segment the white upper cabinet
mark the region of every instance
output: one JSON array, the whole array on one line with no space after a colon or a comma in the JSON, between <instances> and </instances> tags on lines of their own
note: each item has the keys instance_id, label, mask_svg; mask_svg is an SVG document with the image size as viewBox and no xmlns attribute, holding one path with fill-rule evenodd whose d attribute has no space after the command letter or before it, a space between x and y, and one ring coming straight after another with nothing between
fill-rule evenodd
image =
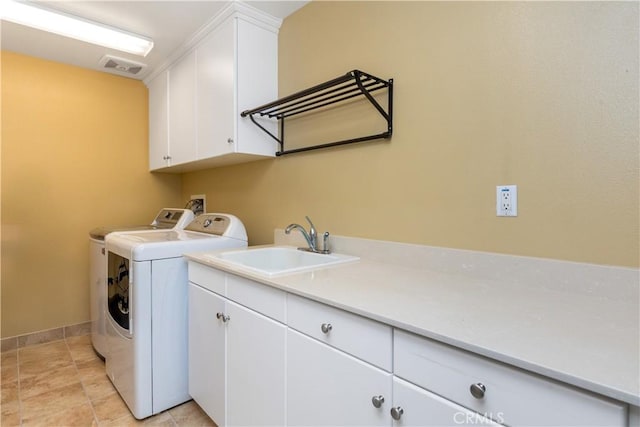
<instances>
[{"instance_id":1,"label":"white upper cabinet","mask_svg":"<svg viewBox=\"0 0 640 427\"><path fill-rule=\"evenodd\" d=\"M277 33L280 21L274 19L260 20L260 16L250 16L235 10L238 6L233 4L213 24L208 33L185 55L170 65L167 71L156 76L147 83L149 91L149 166L151 171L181 172L255 160L266 157L273 157L277 149L276 142L251 122L249 118L239 117L242 111L270 102L277 98ZM273 132L277 131L277 122L264 120L261 124Z\"/></svg>"},{"instance_id":2,"label":"white upper cabinet","mask_svg":"<svg viewBox=\"0 0 640 427\"><path fill-rule=\"evenodd\" d=\"M197 98L198 116L197 126L200 143L198 154L200 158L206 158L228 154L232 152L234 147L236 114L234 106L235 102L235 33L236 19L225 22L204 40L198 49L198 56L197 79L199 90L208 96L201 96Z\"/></svg>"},{"instance_id":3,"label":"white upper cabinet","mask_svg":"<svg viewBox=\"0 0 640 427\"><path fill-rule=\"evenodd\" d=\"M149 170L155 170L168 166L169 146L168 123L168 71L164 71L148 83L149 97Z\"/></svg>"},{"instance_id":4,"label":"white upper cabinet","mask_svg":"<svg viewBox=\"0 0 640 427\"><path fill-rule=\"evenodd\" d=\"M196 121L196 54L192 51L169 70L169 158L171 165L184 164L197 158Z\"/></svg>"}]
</instances>

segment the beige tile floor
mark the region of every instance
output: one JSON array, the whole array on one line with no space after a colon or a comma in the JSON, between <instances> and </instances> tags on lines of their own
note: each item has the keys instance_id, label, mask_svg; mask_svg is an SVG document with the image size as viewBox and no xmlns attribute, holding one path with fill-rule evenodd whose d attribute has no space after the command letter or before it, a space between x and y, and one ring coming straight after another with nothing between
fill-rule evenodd
<instances>
[{"instance_id":1,"label":"beige tile floor","mask_svg":"<svg viewBox=\"0 0 640 427\"><path fill-rule=\"evenodd\" d=\"M1 353L1 416L0 423L1 427L20 426L119 426L142 425L182 426L216 426L192 400L183 404L141 421L135 420L105 374L104 362L93 351L89 335L68 338L44 344L29 346Z\"/></svg>"}]
</instances>

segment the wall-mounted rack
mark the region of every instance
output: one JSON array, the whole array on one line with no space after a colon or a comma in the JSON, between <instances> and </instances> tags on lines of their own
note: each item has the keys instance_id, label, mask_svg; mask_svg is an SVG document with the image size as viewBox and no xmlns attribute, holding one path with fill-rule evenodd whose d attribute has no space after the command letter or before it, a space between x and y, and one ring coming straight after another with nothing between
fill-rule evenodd
<instances>
[{"instance_id":1,"label":"wall-mounted rack","mask_svg":"<svg viewBox=\"0 0 640 427\"><path fill-rule=\"evenodd\" d=\"M276 156L347 144L391 137L392 133L392 115L393 79L386 81L358 70L353 70L342 76L293 94L270 103L241 113L242 118L249 116L252 122L278 142L281 151L276 152ZM375 108L387 123L387 131L382 133L288 150L284 150L284 119L354 98L364 96ZM275 118L279 121L280 136L275 135L255 120L255 116ZM387 88L388 92L388 99L386 111L370 93Z\"/></svg>"}]
</instances>

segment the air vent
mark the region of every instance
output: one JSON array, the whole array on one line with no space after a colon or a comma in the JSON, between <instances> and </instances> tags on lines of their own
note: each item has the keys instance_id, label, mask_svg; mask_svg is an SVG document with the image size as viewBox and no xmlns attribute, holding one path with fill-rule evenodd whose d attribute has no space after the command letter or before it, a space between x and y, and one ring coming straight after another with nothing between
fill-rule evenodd
<instances>
[{"instance_id":1,"label":"air vent","mask_svg":"<svg viewBox=\"0 0 640 427\"><path fill-rule=\"evenodd\" d=\"M100 61L100 66L108 71L113 72L124 75L137 75L148 65L109 55L105 55Z\"/></svg>"}]
</instances>

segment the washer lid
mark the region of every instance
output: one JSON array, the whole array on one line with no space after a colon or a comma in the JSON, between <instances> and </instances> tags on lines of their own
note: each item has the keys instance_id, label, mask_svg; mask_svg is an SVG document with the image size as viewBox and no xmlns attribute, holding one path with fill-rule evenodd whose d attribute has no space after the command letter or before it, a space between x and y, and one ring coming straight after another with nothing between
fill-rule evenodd
<instances>
[{"instance_id":1,"label":"washer lid","mask_svg":"<svg viewBox=\"0 0 640 427\"><path fill-rule=\"evenodd\" d=\"M159 228L152 225L140 225L138 226L109 227L100 227L92 229L89 233L90 237L94 239L103 241L106 235L113 232L130 231L151 230L155 230Z\"/></svg>"},{"instance_id":2,"label":"washer lid","mask_svg":"<svg viewBox=\"0 0 640 427\"><path fill-rule=\"evenodd\" d=\"M224 214L202 214L189 224L188 229L182 230L164 230L112 233L106 236L105 241L107 250L136 261L155 260L159 259L181 257L184 253L216 250L221 249L247 247L247 242L245 229L241 222L235 216Z\"/></svg>"},{"instance_id":3,"label":"washer lid","mask_svg":"<svg viewBox=\"0 0 640 427\"><path fill-rule=\"evenodd\" d=\"M150 225L115 226L107 227L100 227L92 229L89 233L90 237L94 239L103 241L106 235L113 232L118 232L144 230L171 229L183 229L191 223L194 218L194 214L190 209L168 208L163 208L158 213Z\"/></svg>"}]
</instances>

